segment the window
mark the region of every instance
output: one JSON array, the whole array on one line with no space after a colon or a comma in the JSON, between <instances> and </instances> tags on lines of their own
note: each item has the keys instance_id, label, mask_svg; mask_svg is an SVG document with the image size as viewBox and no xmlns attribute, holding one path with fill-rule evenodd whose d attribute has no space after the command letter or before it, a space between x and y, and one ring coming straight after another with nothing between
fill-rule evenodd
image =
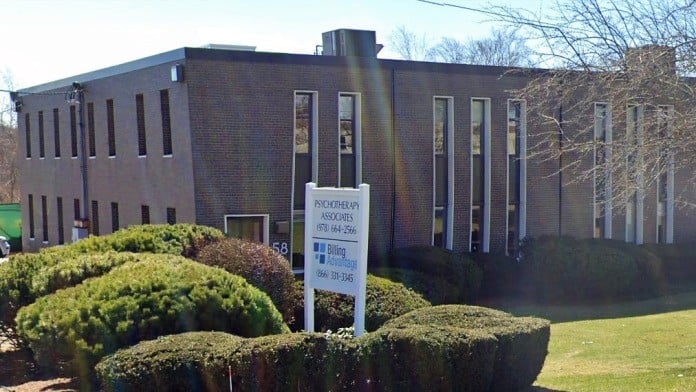
<instances>
[{"instance_id":1,"label":"window","mask_svg":"<svg viewBox=\"0 0 696 392\"><path fill-rule=\"evenodd\" d=\"M73 204L74 210L74 220L80 220L81 218L80 200L78 199L74 199L74 206Z\"/></svg>"},{"instance_id":2,"label":"window","mask_svg":"<svg viewBox=\"0 0 696 392\"><path fill-rule=\"evenodd\" d=\"M33 195L29 193L28 198L28 203L29 233L29 237L32 241L35 237L34 206L33 199Z\"/></svg>"},{"instance_id":3,"label":"window","mask_svg":"<svg viewBox=\"0 0 696 392\"><path fill-rule=\"evenodd\" d=\"M31 148L31 126L30 117L29 113L25 113L25 140L26 158L31 158L32 153Z\"/></svg>"},{"instance_id":4,"label":"window","mask_svg":"<svg viewBox=\"0 0 696 392\"><path fill-rule=\"evenodd\" d=\"M96 132L95 127L94 108L94 104L91 102L87 104L88 126L89 155L91 157L96 157Z\"/></svg>"},{"instance_id":5,"label":"window","mask_svg":"<svg viewBox=\"0 0 696 392\"><path fill-rule=\"evenodd\" d=\"M659 157L659 170L660 174L657 183L657 232L656 239L657 243L673 243L674 201L674 155L670 145L672 130L672 120L674 107L670 106L664 105L658 107L658 113L657 124L659 144L661 149Z\"/></svg>"},{"instance_id":6,"label":"window","mask_svg":"<svg viewBox=\"0 0 696 392\"><path fill-rule=\"evenodd\" d=\"M305 199L305 183L310 182L317 182L318 164L316 147L317 143L317 125L318 118L316 92L309 92L299 91L294 93L294 156L293 205L291 235L292 239L291 248L292 268L301 270L304 266L304 221Z\"/></svg>"},{"instance_id":7,"label":"window","mask_svg":"<svg viewBox=\"0 0 696 392\"><path fill-rule=\"evenodd\" d=\"M70 107L70 122L71 144L71 155L75 159L78 155L77 121L76 118L76 108L73 104Z\"/></svg>"},{"instance_id":8,"label":"window","mask_svg":"<svg viewBox=\"0 0 696 392\"><path fill-rule=\"evenodd\" d=\"M48 243L48 218L47 201L47 197L44 195L42 195L41 198L42 221L42 239L44 243Z\"/></svg>"},{"instance_id":9,"label":"window","mask_svg":"<svg viewBox=\"0 0 696 392\"><path fill-rule=\"evenodd\" d=\"M141 205L141 223L144 224L150 224L150 211L149 206L145 205Z\"/></svg>"},{"instance_id":10,"label":"window","mask_svg":"<svg viewBox=\"0 0 696 392\"><path fill-rule=\"evenodd\" d=\"M118 231L120 227L119 218L119 208L118 203L112 201L111 206L111 213L112 229L112 233Z\"/></svg>"},{"instance_id":11,"label":"window","mask_svg":"<svg viewBox=\"0 0 696 392\"><path fill-rule=\"evenodd\" d=\"M433 103L433 155L434 159L433 176L433 195L434 199L433 212L433 225L432 244L438 247L451 248L452 218L451 210L452 186L451 173L452 175L453 151L450 147L451 141L453 119L451 110L452 98L443 98L435 97Z\"/></svg>"},{"instance_id":12,"label":"window","mask_svg":"<svg viewBox=\"0 0 696 392\"><path fill-rule=\"evenodd\" d=\"M490 208L489 204L490 196L490 101L486 99L472 99L471 104L471 181L471 218L470 251L475 252L480 251L489 252L489 241L490 237L488 223L490 219Z\"/></svg>"},{"instance_id":13,"label":"window","mask_svg":"<svg viewBox=\"0 0 696 392\"><path fill-rule=\"evenodd\" d=\"M165 90L160 90L161 112L162 127L163 147L163 155L168 156L172 156L172 144L171 121L170 108L169 93L167 89L163 89Z\"/></svg>"},{"instance_id":14,"label":"window","mask_svg":"<svg viewBox=\"0 0 696 392\"><path fill-rule=\"evenodd\" d=\"M523 158L526 151L526 145L522 142L527 139L524 136L526 131L524 118L524 112L525 108L524 101L516 100L508 100L507 133L508 178L507 225L506 252L509 255L518 255L520 240L525 236L525 231L523 227L525 223L523 215L525 210L524 202L524 195L527 188L523 185L526 180L526 166L523 166Z\"/></svg>"},{"instance_id":15,"label":"window","mask_svg":"<svg viewBox=\"0 0 696 392\"><path fill-rule=\"evenodd\" d=\"M243 239L254 242L258 242L268 244L268 215L225 215L225 233L231 237Z\"/></svg>"},{"instance_id":16,"label":"window","mask_svg":"<svg viewBox=\"0 0 696 392\"><path fill-rule=\"evenodd\" d=\"M641 171L642 163L642 158L641 151L642 147L643 117L643 107L639 105L627 105L626 136L625 147L627 150L626 167L628 175L628 182L627 186L628 192L626 207L625 240L632 243L643 244L643 179Z\"/></svg>"},{"instance_id":17,"label":"window","mask_svg":"<svg viewBox=\"0 0 696 392\"><path fill-rule=\"evenodd\" d=\"M360 114L360 96L356 94L339 94L339 187L356 187L361 182L360 131L361 133Z\"/></svg>"},{"instance_id":18,"label":"window","mask_svg":"<svg viewBox=\"0 0 696 392\"><path fill-rule=\"evenodd\" d=\"M176 209L174 208L168 207L166 210L166 214L167 224L174 225L172 224L176 224Z\"/></svg>"},{"instance_id":19,"label":"window","mask_svg":"<svg viewBox=\"0 0 696 392\"><path fill-rule=\"evenodd\" d=\"M57 213L57 224L58 232L57 230L58 240L58 244L60 245L65 243L64 228L63 204L63 197L57 197L56 201Z\"/></svg>"},{"instance_id":20,"label":"window","mask_svg":"<svg viewBox=\"0 0 696 392\"><path fill-rule=\"evenodd\" d=\"M91 203L92 215L91 226L93 235L100 235L99 218L99 214L98 203L95 199Z\"/></svg>"},{"instance_id":21,"label":"window","mask_svg":"<svg viewBox=\"0 0 696 392\"><path fill-rule=\"evenodd\" d=\"M59 115L59 111L56 107L53 110L54 139L54 157L58 159L61 155L60 140L60 132Z\"/></svg>"},{"instance_id":22,"label":"window","mask_svg":"<svg viewBox=\"0 0 696 392\"><path fill-rule=\"evenodd\" d=\"M145 115L144 102L144 98L143 94L136 94L136 113L137 123L138 145L138 150L139 156L146 156L147 154L146 138Z\"/></svg>"},{"instance_id":23,"label":"window","mask_svg":"<svg viewBox=\"0 0 696 392\"><path fill-rule=\"evenodd\" d=\"M594 108L594 198L593 208L594 224L593 237L610 239L612 236L612 211L611 204L612 193L611 186L612 182L611 175L611 143L612 139L611 128L611 113L606 103L595 103Z\"/></svg>"},{"instance_id":24,"label":"window","mask_svg":"<svg viewBox=\"0 0 696 392\"><path fill-rule=\"evenodd\" d=\"M44 124L44 120L43 111L39 111L38 113L38 117L39 149L39 158L45 158L45 139Z\"/></svg>"},{"instance_id":25,"label":"window","mask_svg":"<svg viewBox=\"0 0 696 392\"><path fill-rule=\"evenodd\" d=\"M115 131L114 107L114 103L112 99L108 99L106 102L107 128L108 150L109 157L114 157L116 154Z\"/></svg>"}]
</instances>

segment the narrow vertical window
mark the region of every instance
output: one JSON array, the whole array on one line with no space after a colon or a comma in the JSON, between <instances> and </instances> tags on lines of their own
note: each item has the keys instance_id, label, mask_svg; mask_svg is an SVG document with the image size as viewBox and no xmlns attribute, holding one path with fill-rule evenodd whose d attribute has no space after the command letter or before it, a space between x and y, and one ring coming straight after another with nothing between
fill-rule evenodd
<instances>
[{"instance_id":1,"label":"narrow vertical window","mask_svg":"<svg viewBox=\"0 0 696 392\"><path fill-rule=\"evenodd\" d=\"M657 183L657 243L673 243L674 202L674 155L669 144L672 133L671 125L673 106L659 106L657 124L660 149L659 162L659 175Z\"/></svg>"},{"instance_id":2,"label":"narrow vertical window","mask_svg":"<svg viewBox=\"0 0 696 392\"><path fill-rule=\"evenodd\" d=\"M113 99L107 99L106 102L107 128L108 150L109 157L114 157L116 154L115 131L114 108L114 104Z\"/></svg>"},{"instance_id":3,"label":"narrow vertical window","mask_svg":"<svg viewBox=\"0 0 696 392\"><path fill-rule=\"evenodd\" d=\"M489 155L490 145L490 136L488 106L490 101L482 99L473 99L471 103L471 157L472 163L471 168L472 172L471 181L471 218L470 251L475 252L479 251L488 252L489 248L489 231L488 224L490 217L489 206L487 202L490 196L490 159Z\"/></svg>"},{"instance_id":4,"label":"narrow vertical window","mask_svg":"<svg viewBox=\"0 0 696 392\"><path fill-rule=\"evenodd\" d=\"M643 216L642 203L643 201L641 165L640 161L642 158L640 153L642 141L642 108L637 105L630 105L627 107L626 136L625 147L627 150L626 167L628 175L627 182L628 195L626 205L625 241L631 243L642 244L642 220Z\"/></svg>"},{"instance_id":5,"label":"narrow vertical window","mask_svg":"<svg viewBox=\"0 0 696 392\"><path fill-rule=\"evenodd\" d=\"M63 204L63 197L57 197L56 201L57 219L57 230L58 244L60 245L65 243L64 228Z\"/></svg>"},{"instance_id":6,"label":"narrow vertical window","mask_svg":"<svg viewBox=\"0 0 696 392\"><path fill-rule=\"evenodd\" d=\"M150 224L150 211L149 206L145 205L141 205L141 223L144 224Z\"/></svg>"},{"instance_id":7,"label":"narrow vertical window","mask_svg":"<svg viewBox=\"0 0 696 392\"><path fill-rule=\"evenodd\" d=\"M435 98L434 102L433 115L434 119L433 126L433 143L434 169L433 183L434 191L433 230L432 245L438 247L447 248L451 248L451 230L449 229L451 225L451 216L450 211L451 207L450 192L451 188L450 173L450 165L453 159L450 153L451 119L451 100L446 98Z\"/></svg>"},{"instance_id":8,"label":"narrow vertical window","mask_svg":"<svg viewBox=\"0 0 696 392\"><path fill-rule=\"evenodd\" d=\"M92 216L91 224L92 234L95 235L100 235L99 218L99 214L98 203L95 199L91 202Z\"/></svg>"},{"instance_id":9,"label":"narrow vertical window","mask_svg":"<svg viewBox=\"0 0 696 392\"><path fill-rule=\"evenodd\" d=\"M76 108L74 105L70 105L70 124L71 146L71 156L74 158L78 156L78 146L77 125L77 121Z\"/></svg>"},{"instance_id":10,"label":"narrow vertical window","mask_svg":"<svg viewBox=\"0 0 696 392\"><path fill-rule=\"evenodd\" d=\"M356 187L361 180L360 175L360 141L359 96L354 94L340 94L339 99L339 148L340 152L339 163L339 187Z\"/></svg>"},{"instance_id":11,"label":"narrow vertical window","mask_svg":"<svg viewBox=\"0 0 696 392\"><path fill-rule=\"evenodd\" d=\"M29 113L25 113L25 140L26 158L31 158L32 153L31 148L31 126L30 117Z\"/></svg>"},{"instance_id":12,"label":"narrow vertical window","mask_svg":"<svg viewBox=\"0 0 696 392\"><path fill-rule=\"evenodd\" d=\"M48 213L47 200L47 196L43 195L41 197L41 202L42 224L42 240L44 243L48 243Z\"/></svg>"},{"instance_id":13,"label":"narrow vertical window","mask_svg":"<svg viewBox=\"0 0 696 392\"><path fill-rule=\"evenodd\" d=\"M44 120L43 111L39 111L38 114L38 127L39 149L39 157L41 158L45 158L45 141Z\"/></svg>"},{"instance_id":14,"label":"narrow vertical window","mask_svg":"<svg viewBox=\"0 0 696 392\"><path fill-rule=\"evenodd\" d=\"M607 104L603 103L596 103L594 107L594 207L593 216L594 214L594 223L593 238L611 238L611 185L610 152L611 132L609 124L610 122L610 115Z\"/></svg>"},{"instance_id":15,"label":"narrow vertical window","mask_svg":"<svg viewBox=\"0 0 696 392\"><path fill-rule=\"evenodd\" d=\"M174 208L168 207L166 210L166 214L167 224L173 225L176 224L176 209Z\"/></svg>"},{"instance_id":16,"label":"narrow vertical window","mask_svg":"<svg viewBox=\"0 0 696 392\"><path fill-rule=\"evenodd\" d=\"M112 201L111 206L111 211L112 233L118 231L120 227L119 218L119 208L118 203Z\"/></svg>"},{"instance_id":17,"label":"narrow vertical window","mask_svg":"<svg viewBox=\"0 0 696 392\"><path fill-rule=\"evenodd\" d=\"M168 89L163 89L165 90L160 90L161 112L162 129L163 151L163 155L167 156L171 156L173 152L172 147L171 119L170 108L170 104L169 93Z\"/></svg>"},{"instance_id":18,"label":"narrow vertical window","mask_svg":"<svg viewBox=\"0 0 696 392\"><path fill-rule=\"evenodd\" d=\"M521 136L524 130L523 121L523 101L511 100L508 104L507 135L508 179L507 236L506 251L508 255L517 255L519 244L521 237L521 218L520 214L521 208L521 184L522 180L521 155L522 148L521 141Z\"/></svg>"},{"instance_id":19,"label":"narrow vertical window","mask_svg":"<svg viewBox=\"0 0 696 392\"><path fill-rule=\"evenodd\" d=\"M80 200L78 199L74 199L73 207L74 211L74 220L80 220L81 218Z\"/></svg>"},{"instance_id":20,"label":"narrow vertical window","mask_svg":"<svg viewBox=\"0 0 696 392\"><path fill-rule=\"evenodd\" d=\"M59 112L58 108L53 108L53 115L54 137L54 157L58 159L61 155L60 140L60 131L59 116Z\"/></svg>"},{"instance_id":21,"label":"narrow vertical window","mask_svg":"<svg viewBox=\"0 0 696 392\"><path fill-rule=\"evenodd\" d=\"M146 136L145 115L144 102L144 98L143 94L136 94L136 112L137 124L138 146L138 150L139 156L147 156Z\"/></svg>"},{"instance_id":22,"label":"narrow vertical window","mask_svg":"<svg viewBox=\"0 0 696 392\"><path fill-rule=\"evenodd\" d=\"M305 222L304 218L305 202L305 183L310 182L316 182L317 172L316 152L314 148L316 141L316 120L317 116L316 105L316 93L310 92L296 92L294 96L294 160L293 201L292 228L292 251L291 259L293 269L302 269L304 265L304 242Z\"/></svg>"},{"instance_id":23,"label":"narrow vertical window","mask_svg":"<svg viewBox=\"0 0 696 392\"><path fill-rule=\"evenodd\" d=\"M88 127L89 157L96 157L96 132L95 125L94 108L94 104L90 101L87 105Z\"/></svg>"},{"instance_id":24,"label":"narrow vertical window","mask_svg":"<svg viewBox=\"0 0 696 392\"><path fill-rule=\"evenodd\" d=\"M28 198L28 207L29 229L29 238L34 240L35 236L35 229L34 214L34 210L33 195L29 193Z\"/></svg>"}]
</instances>

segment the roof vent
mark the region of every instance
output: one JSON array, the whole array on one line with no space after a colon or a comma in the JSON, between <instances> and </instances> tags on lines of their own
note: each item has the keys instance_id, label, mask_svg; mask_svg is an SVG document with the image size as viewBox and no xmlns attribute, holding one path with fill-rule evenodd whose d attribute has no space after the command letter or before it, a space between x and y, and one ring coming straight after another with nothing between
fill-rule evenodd
<instances>
[{"instance_id":1,"label":"roof vent","mask_svg":"<svg viewBox=\"0 0 696 392\"><path fill-rule=\"evenodd\" d=\"M209 43L210 44L203 45L202 48L209 49L221 50L240 51L256 51L256 46L238 45L219 44L215 44Z\"/></svg>"},{"instance_id":2,"label":"roof vent","mask_svg":"<svg viewBox=\"0 0 696 392\"><path fill-rule=\"evenodd\" d=\"M341 29L330 31L322 34L323 50L323 55L336 56L376 57L378 52L384 47L380 44L376 44L376 35L374 31L364 30Z\"/></svg>"}]
</instances>

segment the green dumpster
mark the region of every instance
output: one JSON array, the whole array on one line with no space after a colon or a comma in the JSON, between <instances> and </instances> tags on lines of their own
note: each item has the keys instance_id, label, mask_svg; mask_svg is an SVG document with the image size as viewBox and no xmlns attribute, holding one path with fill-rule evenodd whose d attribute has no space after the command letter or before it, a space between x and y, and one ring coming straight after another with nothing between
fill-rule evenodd
<instances>
[{"instance_id":1,"label":"green dumpster","mask_svg":"<svg viewBox=\"0 0 696 392\"><path fill-rule=\"evenodd\" d=\"M21 209L20 204L16 203L10 204L0 204L0 236L3 236L7 238L10 244L12 254L22 250L22 241L21 237L22 233L21 222Z\"/></svg>"}]
</instances>

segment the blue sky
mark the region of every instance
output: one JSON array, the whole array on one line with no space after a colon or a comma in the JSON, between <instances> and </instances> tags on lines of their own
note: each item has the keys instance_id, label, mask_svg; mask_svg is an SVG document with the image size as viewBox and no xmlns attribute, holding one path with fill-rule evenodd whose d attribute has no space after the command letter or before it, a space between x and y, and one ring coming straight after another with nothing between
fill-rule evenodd
<instances>
[{"instance_id":1,"label":"blue sky","mask_svg":"<svg viewBox=\"0 0 696 392\"><path fill-rule=\"evenodd\" d=\"M247 45L256 46L258 51L265 51L310 54L321 41L321 33L338 28L350 28L376 30L378 43L386 45L380 58L398 58L396 54L389 50L388 36L400 25L420 34L425 34L434 42L444 36L462 40L486 36L492 26L483 15L461 9L424 3L416 0L300 0L291 1L269 0L98 0L0 0L2 35L0 39L0 73L9 71L13 76L16 88L28 87L133 60L185 46L201 46L209 43ZM494 3L539 8L545 0L499 0ZM448 3L484 9L489 2L482 0L447 0Z\"/></svg>"}]
</instances>

